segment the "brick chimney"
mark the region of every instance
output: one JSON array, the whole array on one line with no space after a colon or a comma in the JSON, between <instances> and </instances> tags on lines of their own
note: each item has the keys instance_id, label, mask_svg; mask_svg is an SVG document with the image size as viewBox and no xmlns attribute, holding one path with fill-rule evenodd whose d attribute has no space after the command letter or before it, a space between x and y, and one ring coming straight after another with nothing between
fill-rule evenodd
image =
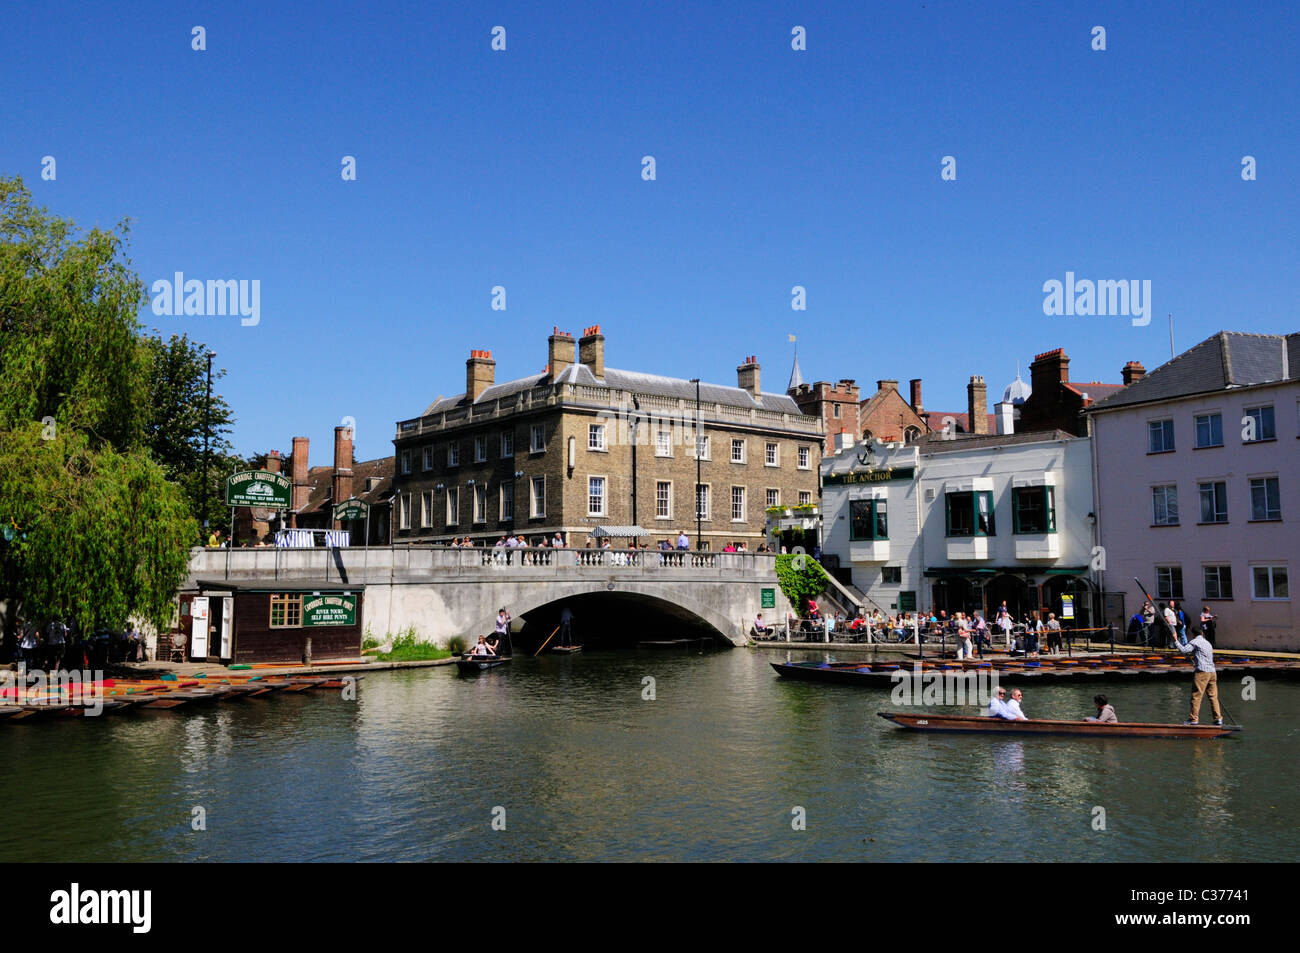
<instances>
[{"instance_id":1,"label":"brick chimney","mask_svg":"<svg viewBox=\"0 0 1300 953\"><path fill-rule=\"evenodd\" d=\"M1060 384L1068 381L1069 359L1062 349L1057 349L1037 355L1030 366L1031 378L1031 391L1039 400L1050 397L1053 403L1058 399L1054 396L1061 392Z\"/></svg>"},{"instance_id":2,"label":"brick chimney","mask_svg":"<svg viewBox=\"0 0 1300 953\"><path fill-rule=\"evenodd\" d=\"M267 471L278 474L282 471L282 462L280 454L278 450L272 450L266 455L263 466Z\"/></svg>"},{"instance_id":3,"label":"brick chimney","mask_svg":"<svg viewBox=\"0 0 1300 953\"><path fill-rule=\"evenodd\" d=\"M898 381L894 380L878 380L877 383L878 391L894 390L896 393L898 389Z\"/></svg>"},{"instance_id":4,"label":"brick chimney","mask_svg":"<svg viewBox=\"0 0 1300 953\"><path fill-rule=\"evenodd\" d=\"M332 503L344 502L353 495L354 484L353 473L353 432L351 427L337 426L334 432L334 463L332 493ZM342 528L336 521L333 525L335 529Z\"/></svg>"},{"instance_id":5,"label":"brick chimney","mask_svg":"<svg viewBox=\"0 0 1300 953\"><path fill-rule=\"evenodd\" d=\"M915 413L919 415L923 413L922 398L922 379L910 379L910 404Z\"/></svg>"},{"instance_id":6,"label":"brick chimney","mask_svg":"<svg viewBox=\"0 0 1300 953\"><path fill-rule=\"evenodd\" d=\"M482 350L472 350L470 358L466 361L466 396L471 402L477 400L487 388L494 384L495 364L490 351Z\"/></svg>"},{"instance_id":7,"label":"brick chimney","mask_svg":"<svg viewBox=\"0 0 1300 953\"><path fill-rule=\"evenodd\" d=\"M1122 379L1125 386L1129 385L1145 377L1145 369L1141 363L1136 361L1130 361L1122 368Z\"/></svg>"},{"instance_id":8,"label":"brick chimney","mask_svg":"<svg viewBox=\"0 0 1300 953\"><path fill-rule=\"evenodd\" d=\"M987 405L987 388L983 377L979 375L972 375L968 384L968 419L971 434L988 434Z\"/></svg>"},{"instance_id":9,"label":"brick chimney","mask_svg":"<svg viewBox=\"0 0 1300 953\"><path fill-rule=\"evenodd\" d=\"M737 367L738 386L756 398L760 395L760 366L755 356L751 356L746 358L742 364Z\"/></svg>"},{"instance_id":10,"label":"brick chimney","mask_svg":"<svg viewBox=\"0 0 1300 953\"><path fill-rule=\"evenodd\" d=\"M308 460L309 438L296 435L292 440L292 450L290 460L292 486L290 524L293 528L298 526L296 513L306 505L310 491L308 483Z\"/></svg>"},{"instance_id":11,"label":"brick chimney","mask_svg":"<svg viewBox=\"0 0 1300 953\"><path fill-rule=\"evenodd\" d=\"M576 362L576 344L572 336L567 332L559 332L557 327L553 327L553 333L548 339L548 355L547 372L555 379Z\"/></svg>"},{"instance_id":12,"label":"brick chimney","mask_svg":"<svg viewBox=\"0 0 1300 953\"><path fill-rule=\"evenodd\" d=\"M579 342L579 359L581 363L589 367L595 377L603 379L605 372L605 338L600 332L600 325L594 325L584 330Z\"/></svg>"}]
</instances>

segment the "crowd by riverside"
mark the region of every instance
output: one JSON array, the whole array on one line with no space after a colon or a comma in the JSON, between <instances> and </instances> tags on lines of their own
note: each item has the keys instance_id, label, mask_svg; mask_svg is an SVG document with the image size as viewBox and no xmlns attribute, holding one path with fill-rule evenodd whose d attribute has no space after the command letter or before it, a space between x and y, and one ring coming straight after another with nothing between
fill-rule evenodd
<instances>
[{"instance_id":1,"label":"crowd by riverside","mask_svg":"<svg viewBox=\"0 0 1300 953\"><path fill-rule=\"evenodd\" d=\"M0 650L0 664L20 663L30 670L57 671L64 668L91 670L100 670L113 663L143 661L146 657L145 636L134 624L122 627L96 626L88 634L72 618L55 618L40 624L35 621L21 621L14 632L6 632Z\"/></svg>"}]
</instances>

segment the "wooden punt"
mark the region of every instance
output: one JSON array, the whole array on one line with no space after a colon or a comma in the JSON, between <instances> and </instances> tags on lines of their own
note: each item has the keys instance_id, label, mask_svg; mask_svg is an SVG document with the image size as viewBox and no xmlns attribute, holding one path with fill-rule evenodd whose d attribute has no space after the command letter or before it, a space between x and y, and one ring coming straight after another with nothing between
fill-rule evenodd
<instances>
[{"instance_id":1,"label":"wooden punt","mask_svg":"<svg viewBox=\"0 0 1300 953\"><path fill-rule=\"evenodd\" d=\"M878 716L906 729L921 731L1013 735L1035 735L1168 738L1221 738L1243 730L1241 726L1192 725L1149 723L1105 723L1081 721L1034 719L1012 721L1001 718L958 716L923 713L877 712Z\"/></svg>"},{"instance_id":2,"label":"wooden punt","mask_svg":"<svg viewBox=\"0 0 1300 953\"><path fill-rule=\"evenodd\" d=\"M479 672L504 666L512 661L511 656L495 657L471 656L467 654L454 660L459 673L478 674Z\"/></svg>"},{"instance_id":3,"label":"wooden punt","mask_svg":"<svg viewBox=\"0 0 1300 953\"><path fill-rule=\"evenodd\" d=\"M574 654L582 651L584 646L578 645L571 645L565 646L553 646L550 650L551 652L559 654Z\"/></svg>"}]
</instances>

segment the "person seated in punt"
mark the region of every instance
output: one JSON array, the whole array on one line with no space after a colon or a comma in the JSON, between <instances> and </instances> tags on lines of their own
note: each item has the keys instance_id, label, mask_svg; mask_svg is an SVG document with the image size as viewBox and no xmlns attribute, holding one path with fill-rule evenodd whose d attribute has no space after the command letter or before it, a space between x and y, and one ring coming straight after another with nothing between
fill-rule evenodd
<instances>
[{"instance_id":1,"label":"person seated in punt","mask_svg":"<svg viewBox=\"0 0 1300 953\"><path fill-rule=\"evenodd\" d=\"M1094 703L1097 708L1097 716L1088 716L1084 719L1089 722L1108 723L1119 723L1113 706L1109 704L1107 696L1103 694L1099 694L1094 697Z\"/></svg>"},{"instance_id":2,"label":"person seated in punt","mask_svg":"<svg viewBox=\"0 0 1300 953\"><path fill-rule=\"evenodd\" d=\"M1011 698L1005 704L1001 717L1011 720L1028 720L1027 717L1020 708L1020 703L1022 699L1022 693L1018 688L1011 691Z\"/></svg>"},{"instance_id":3,"label":"person seated in punt","mask_svg":"<svg viewBox=\"0 0 1300 953\"><path fill-rule=\"evenodd\" d=\"M477 643L472 647L469 654L475 657L483 657L488 658L495 657L496 654L488 643L486 637L481 635L478 639Z\"/></svg>"},{"instance_id":4,"label":"person seated in punt","mask_svg":"<svg viewBox=\"0 0 1300 953\"><path fill-rule=\"evenodd\" d=\"M986 713L986 717L1006 717L1005 688L998 686L990 700Z\"/></svg>"}]
</instances>

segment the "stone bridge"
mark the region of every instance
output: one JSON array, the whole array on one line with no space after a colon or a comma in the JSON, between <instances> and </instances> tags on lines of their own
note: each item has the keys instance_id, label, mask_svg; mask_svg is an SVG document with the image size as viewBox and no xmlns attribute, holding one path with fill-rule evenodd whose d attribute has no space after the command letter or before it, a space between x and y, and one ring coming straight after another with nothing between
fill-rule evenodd
<instances>
[{"instance_id":1,"label":"stone bridge","mask_svg":"<svg viewBox=\"0 0 1300 953\"><path fill-rule=\"evenodd\" d=\"M279 581L294 587L364 585L363 623L377 639L413 627L421 639L444 644L453 636L469 637L491 632L498 608L505 607L515 620L556 603L595 596L613 597L624 606L710 629L731 644L744 645L756 614L761 611L766 619L783 619L789 606L777 583L774 554L533 548L498 549L411 545L397 547L193 549L187 587L192 590L214 582L246 583L263 589ZM764 590L776 598L774 607L762 608ZM606 628L619 625L618 618L594 620Z\"/></svg>"}]
</instances>

